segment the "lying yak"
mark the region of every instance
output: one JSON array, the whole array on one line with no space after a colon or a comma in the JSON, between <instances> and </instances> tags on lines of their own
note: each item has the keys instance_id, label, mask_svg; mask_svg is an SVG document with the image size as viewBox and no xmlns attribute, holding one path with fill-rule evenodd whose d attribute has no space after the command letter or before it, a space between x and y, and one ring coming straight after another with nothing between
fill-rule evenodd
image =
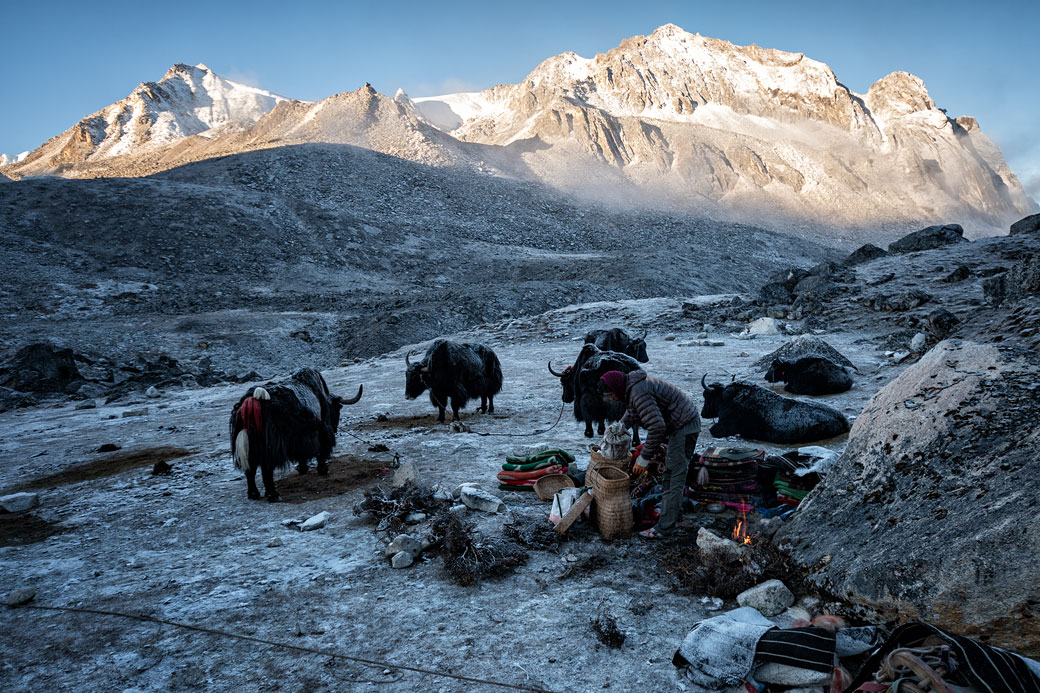
<instances>
[{"instance_id":1,"label":"lying yak","mask_svg":"<svg viewBox=\"0 0 1040 693\"><path fill-rule=\"evenodd\" d=\"M592 330L584 336L584 344L593 344L602 351L611 351L629 355L641 363L649 362L645 339L648 333L646 332L640 337L633 339L621 328L613 328L606 330Z\"/></svg>"},{"instance_id":2,"label":"lying yak","mask_svg":"<svg viewBox=\"0 0 1040 693\"><path fill-rule=\"evenodd\" d=\"M231 448L236 466L246 474L249 499L260 499L260 494L255 482L256 468L261 468L266 498L272 502L279 500L273 476L274 470L296 462L299 473L307 473L309 459L316 458L318 474L328 474L327 463L333 449L342 405L354 404L361 398L363 387L359 386L357 395L349 400L331 394L322 375L316 369L306 368L296 373L287 381L257 387L242 397L233 409L230 422Z\"/></svg>"},{"instance_id":3,"label":"lying yak","mask_svg":"<svg viewBox=\"0 0 1040 693\"><path fill-rule=\"evenodd\" d=\"M709 430L714 438L737 436L748 439L782 444L810 442L834 437L849 431L850 427L845 417L835 409L818 403L803 402L781 396L763 387L751 383L737 382L726 385L715 383L709 386L705 384L706 376L701 379L704 392L704 406L700 415L706 419L719 419Z\"/></svg>"},{"instance_id":4,"label":"lying yak","mask_svg":"<svg viewBox=\"0 0 1040 693\"><path fill-rule=\"evenodd\" d=\"M825 358L812 356L806 356L794 361L775 359L764 377L769 382L782 381L786 383L784 390L796 394L815 395L834 394L849 390L853 383L852 377L844 367Z\"/></svg>"},{"instance_id":5,"label":"lying yak","mask_svg":"<svg viewBox=\"0 0 1040 693\"><path fill-rule=\"evenodd\" d=\"M619 421L624 414L625 408L623 403L604 399L599 378L608 371L615 370L627 373L640 368L638 361L630 355L613 351L604 351L597 348L594 344L586 343L581 350L574 364L565 368L562 372L555 371L549 361L549 372L560 379L563 391L562 400L566 403L573 403L575 420L586 422L584 437L593 437L593 423L597 424L598 434L602 435L605 431L605 422ZM634 432L634 442L638 444L638 428Z\"/></svg>"},{"instance_id":6,"label":"lying yak","mask_svg":"<svg viewBox=\"0 0 1040 693\"><path fill-rule=\"evenodd\" d=\"M406 399L414 399L428 389L431 403L438 408L438 422L445 423L445 411L450 399L453 420L459 420L459 410L465 407L469 399L480 397L480 412L494 413L493 397L502 389L503 377L500 363L494 351L482 344L458 343L439 338L429 348L421 361L414 363L410 362L410 355L406 353Z\"/></svg>"}]
</instances>

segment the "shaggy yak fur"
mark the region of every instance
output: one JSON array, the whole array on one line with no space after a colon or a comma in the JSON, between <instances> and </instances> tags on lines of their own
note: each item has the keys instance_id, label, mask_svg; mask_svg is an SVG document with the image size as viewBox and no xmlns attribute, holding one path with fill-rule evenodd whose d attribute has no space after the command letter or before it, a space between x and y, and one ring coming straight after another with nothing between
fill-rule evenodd
<instances>
[{"instance_id":1,"label":"shaggy yak fur","mask_svg":"<svg viewBox=\"0 0 1040 693\"><path fill-rule=\"evenodd\" d=\"M355 403L361 398L362 386L354 398L344 399L330 393L326 381L316 369L306 368L296 373L286 382L268 383L245 394L234 407L230 419L231 449L236 466L246 474L249 499L261 498L254 479L257 468L261 469L266 498L271 502L280 500L273 477L275 469L284 468L295 462L300 473L307 473L309 459L316 458L318 473L324 475L328 473L327 463L333 449L342 405Z\"/></svg>"},{"instance_id":2,"label":"shaggy yak fur","mask_svg":"<svg viewBox=\"0 0 1040 693\"><path fill-rule=\"evenodd\" d=\"M438 410L438 422L445 423L445 411L450 402L453 420L459 420L459 410L465 407L470 399L480 398L480 412L494 413L493 397L502 389L503 375L499 359L492 350L484 345L475 343L457 343L438 338L429 348L421 361L412 363L406 354L406 383L405 394L407 399L414 399L428 389L430 401Z\"/></svg>"},{"instance_id":3,"label":"shaggy yak fur","mask_svg":"<svg viewBox=\"0 0 1040 693\"><path fill-rule=\"evenodd\" d=\"M597 424L598 435L604 434L606 421L614 422L621 419L625 411L625 403L605 399L600 383L600 377L608 371L617 370L626 373L639 369L640 365L636 359L629 355L613 351L602 351L593 344L587 342L581 350L573 366L568 366L561 372L554 371L549 362L549 372L560 379L563 390L562 401L566 403L573 403L575 420L586 423L585 437L593 437L593 422ZM638 429L634 429L634 444L639 445Z\"/></svg>"},{"instance_id":4,"label":"shaggy yak fur","mask_svg":"<svg viewBox=\"0 0 1040 693\"><path fill-rule=\"evenodd\" d=\"M613 351L629 355L641 363L649 362L645 343L646 331L640 338L633 338L620 328L612 328L608 330L593 330L584 335L584 343L593 344L602 351Z\"/></svg>"},{"instance_id":5,"label":"shaggy yak fur","mask_svg":"<svg viewBox=\"0 0 1040 693\"><path fill-rule=\"evenodd\" d=\"M769 382L785 381L785 391L796 394L815 395L833 394L848 391L852 386L853 380L846 368L822 357L807 356L794 361L775 359L764 377Z\"/></svg>"},{"instance_id":6,"label":"shaggy yak fur","mask_svg":"<svg viewBox=\"0 0 1040 693\"><path fill-rule=\"evenodd\" d=\"M806 443L834 437L850 431L849 423L839 411L818 403L804 402L784 397L755 384L738 382L725 385L714 383L708 387L703 377L704 406L700 415L706 419L719 419L709 430L714 438L737 436L747 439L777 443Z\"/></svg>"}]
</instances>

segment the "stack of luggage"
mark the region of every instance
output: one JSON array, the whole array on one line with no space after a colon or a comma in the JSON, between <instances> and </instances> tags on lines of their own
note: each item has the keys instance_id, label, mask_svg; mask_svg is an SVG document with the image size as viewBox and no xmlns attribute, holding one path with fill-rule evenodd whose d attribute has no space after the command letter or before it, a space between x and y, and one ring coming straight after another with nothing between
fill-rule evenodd
<instances>
[{"instance_id":1,"label":"stack of luggage","mask_svg":"<svg viewBox=\"0 0 1040 693\"><path fill-rule=\"evenodd\" d=\"M727 447L709 447L700 456L696 463L691 464L687 477L688 497L702 503L720 503L735 510L745 512L753 510L763 500L759 478L760 466L767 456L763 449ZM707 482L702 484L697 483L701 468L707 471Z\"/></svg>"}]
</instances>

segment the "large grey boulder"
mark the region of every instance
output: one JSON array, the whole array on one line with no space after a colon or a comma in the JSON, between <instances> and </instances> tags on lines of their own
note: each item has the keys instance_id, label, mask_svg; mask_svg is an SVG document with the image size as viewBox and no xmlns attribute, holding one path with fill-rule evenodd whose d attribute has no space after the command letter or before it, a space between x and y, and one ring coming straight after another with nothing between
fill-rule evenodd
<instances>
[{"instance_id":1,"label":"large grey boulder","mask_svg":"<svg viewBox=\"0 0 1040 693\"><path fill-rule=\"evenodd\" d=\"M1009 235L1016 235L1028 233L1034 233L1040 230L1040 214L1033 214L1022 219L1011 225Z\"/></svg>"},{"instance_id":2,"label":"large grey boulder","mask_svg":"<svg viewBox=\"0 0 1040 693\"><path fill-rule=\"evenodd\" d=\"M73 383L82 379L77 367L74 355L71 349L57 347L47 343L34 343L21 348L0 371L0 385L22 392L63 392Z\"/></svg>"},{"instance_id":3,"label":"large grey boulder","mask_svg":"<svg viewBox=\"0 0 1040 693\"><path fill-rule=\"evenodd\" d=\"M886 251L875 245L868 243L855 250L844 260L844 264L849 267L869 262L888 255Z\"/></svg>"},{"instance_id":4,"label":"large grey boulder","mask_svg":"<svg viewBox=\"0 0 1040 693\"><path fill-rule=\"evenodd\" d=\"M846 357L820 337L812 335L800 335L791 339L779 348L757 360L752 367L763 371L768 370L772 365L774 359L779 359L787 361L796 361L801 358L809 356L815 356L825 358L835 363L855 369L855 365Z\"/></svg>"},{"instance_id":5,"label":"large grey boulder","mask_svg":"<svg viewBox=\"0 0 1040 693\"><path fill-rule=\"evenodd\" d=\"M1011 264L1007 272L983 280L983 292L986 299L990 304L998 306L1006 302L1013 301L1040 292L1040 257L1035 253L1028 253Z\"/></svg>"},{"instance_id":6,"label":"large grey boulder","mask_svg":"<svg viewBox=\"0 0 1040 693\"><path fill-rule=\"evenodd\" d=\"M1040 483L1040 466L1034 461L1040 438L1036 417L1040 407L1040 356L1031 349L954 340L940 342L875 396L855 421L844 453L821 484L803 502L799 510L775 537L819 590L863 606L890 620L918 619L1035 657L1040 653L1040 620L1035 615L1036 586L1040 583L1040 534L1037 530L1037 488Z\"/></svg>"},{"instance_id":7,"label":"large grey boulder","mask_svg":"<svg viewBox=\"0 0 1040 693\"><path fill-rule=\"evenodd\" d=\"M966 241L963 236L963 228L957 224L949 224L928 227L907 235L889 245L888 252L894 254L900 254L924 250L928 250Z\"/></svg>"}]
</instances>

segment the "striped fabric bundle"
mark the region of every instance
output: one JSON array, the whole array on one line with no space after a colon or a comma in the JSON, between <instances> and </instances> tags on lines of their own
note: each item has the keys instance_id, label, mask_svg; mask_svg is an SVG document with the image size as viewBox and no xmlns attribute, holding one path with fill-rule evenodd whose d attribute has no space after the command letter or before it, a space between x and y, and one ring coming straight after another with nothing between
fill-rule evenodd
<instances>
[{"instance_id":1,"label":"striped fabric bundle","mask_svg":"<svg viewBox=\"0 0 1040 693\"><path fill-rule=\"evenodd\" d=\"M556 474L566 474L569 464L575 460L573 455L561 449L550 449L526 456L507 456L501 470L497 475L500 490L532 490L537 480L545 476Z\"/></svg>"},{"instance_id":2,"label":"striped fabric bundle","mask_svg":"<svg viewBox=\"0 0 1040 693\"><path fill-rule=\"evenodd\" d=\"M758 479L759 465L765 460L765 451L761 449L724 447L706 449L701 455L696 466L692 464L687 479L689 490L688 497L703 503L719 502L729 507L745 511L751 510L761 497ZM694 481L698 475L697 465L708 471L708 482L703 485L696 485Z\"/></svg>"}]
</instances>

